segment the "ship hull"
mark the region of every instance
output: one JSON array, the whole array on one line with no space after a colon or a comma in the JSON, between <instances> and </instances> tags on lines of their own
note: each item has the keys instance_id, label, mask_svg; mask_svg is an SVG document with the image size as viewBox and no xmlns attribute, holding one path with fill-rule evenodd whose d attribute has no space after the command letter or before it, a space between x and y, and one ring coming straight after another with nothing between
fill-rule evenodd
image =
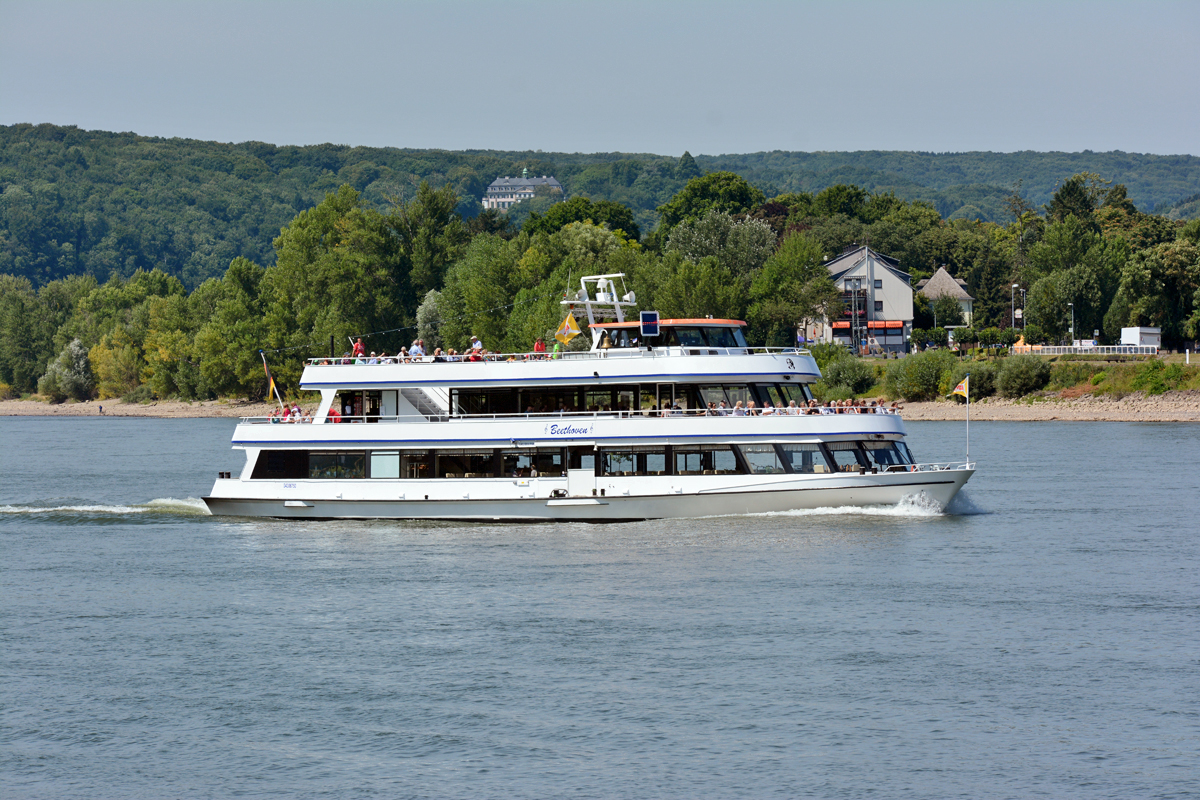
<instances>
[{"instance_id":1,"label":"ship hull","mask_svg":"<svg viewBox=\"0 0 1200 800\"><path fill-rule=\"evenodd\" d=\"M757 514L829 507L892 506L915 497L944 508L973 474L974 470L962 468L949 470L793 478L752 486L675 489L661 493L633 494L634 487L610 486L597 496L552 497L548 496L496 497L471 497L473 487L461 485L452 488L458 496L427 499L428 495L414 495L412 482L396 482L394 495L405 498L364 497L306 496L293 490L271 497L208 496L203 499L214 515L314 520L327 519L392 519L419 520L605 522ZM386 494L389 486L376 487L375 494Z\"/></svg>"}]
</instances>

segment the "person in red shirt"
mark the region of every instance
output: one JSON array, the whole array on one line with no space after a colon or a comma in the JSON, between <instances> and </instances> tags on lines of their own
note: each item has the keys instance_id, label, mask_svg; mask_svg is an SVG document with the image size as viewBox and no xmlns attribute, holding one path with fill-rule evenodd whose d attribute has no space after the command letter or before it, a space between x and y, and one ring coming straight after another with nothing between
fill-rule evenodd
<instances>
[{"instance_id":1,"label":"person in red shirt","mask_svg":"<svg viewBox=\"0 0 1200 800\"><path fill-rule=\"evenodd\" d=\"M365 348L363 342L360 337L353 346L353 354L356 358L365 355Z\"/></svg>"},{"instance_id":2,"label":"person in red shirt","mask_svg":"<svg viewBox=\"0 0 1200 800\"><path fill-rule=\"evenodd\" d=\"M342 421L341 416L339 412L336 407L331 406L328 412L328 421L332 423L339 423Z\"/></svg>"},{"instance_id":3,"label":"person in red shirt","mask_svg":"<svg viewBox=\"0 0 1200 800\"><path fill-rule=\"evenodd\" d=\"M536 357L540 359L545 358L546 348L543 338L539 337L536 341L533 350L536 355Z\"/></svg>"}]
</instances>

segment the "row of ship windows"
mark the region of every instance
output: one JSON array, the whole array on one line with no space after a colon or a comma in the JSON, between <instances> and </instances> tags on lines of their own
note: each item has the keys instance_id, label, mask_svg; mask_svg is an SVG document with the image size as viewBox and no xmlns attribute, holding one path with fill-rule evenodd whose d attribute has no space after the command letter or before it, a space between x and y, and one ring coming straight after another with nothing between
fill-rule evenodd
<instances>
[{"instance_id":1,"label":"row of ship windows","mask_svg":"<svg viewBox=\"0 0 1200 800\"><path fill-rule=\"evenodd\" d=\"M904 442L880 441L852 442L721 445L668 445L605 448L579 447L523 449L472 449L333 451L262 450L251 474L252 479L286 480L303 479L381 479L562 477L566 468L593 470L597 476L639 476L729 474L810 474L902 469L915 462Z\"/></svg>"}]
</instances>

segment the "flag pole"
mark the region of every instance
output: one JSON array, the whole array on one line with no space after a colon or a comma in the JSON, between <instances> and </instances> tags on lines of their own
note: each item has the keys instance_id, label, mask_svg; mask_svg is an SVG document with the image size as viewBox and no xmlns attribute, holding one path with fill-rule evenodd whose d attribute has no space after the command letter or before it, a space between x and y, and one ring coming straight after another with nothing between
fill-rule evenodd
<instances>
[{"instance_id":1,"label":"flag pole","mask_svg":"<svg viewBox=\"0 0 1200 800\"><path fill-rule=\"evenodd\" d=\"M969 417L970 401L969 386L968 388L966 402L966 460L969 469L970 458L969 453Z\"/></svg>"},{"instance_id":2,"label":"flag pole","mask_svg":"<svg viewBox=\"0 0 1200 800\"><path fill-rule=\"evenodd\" d=\"M262 358L264 365L264 369L268 379L269 387L273 390L282 411L284 407L276 385L269 371L265 357L265 353L260 349L260 357Z\"/></svg>"}]
</instances>

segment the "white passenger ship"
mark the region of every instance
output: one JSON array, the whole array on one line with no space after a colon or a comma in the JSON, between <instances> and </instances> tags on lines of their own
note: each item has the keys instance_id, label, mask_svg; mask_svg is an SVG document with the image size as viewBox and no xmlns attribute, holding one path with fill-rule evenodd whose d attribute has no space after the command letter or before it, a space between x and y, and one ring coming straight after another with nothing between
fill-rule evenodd
<instances>
[{"instance_id":1,"label":"white passenger ship","mask_svg":"<svg viewBox=\"0 0 1200 800\"><path fill-rule=\"evenodd\" d=\"M487 356L483 361L435 361L429 356L407 363L369 363L369 359L310 359L300 387L321 392L321 403L310 424L276 424L265 418L244 418L233 433L233 448L245 450L247 461L239 474L222 473L205 501L213 514L312 519L353 518L606 521L749 514L821 507L892 505L919 494L944 507L974 473L972 462L918 463L906 445L903 420L897 413L733 413L736 406L779 409L807 405L820 370L807 350L751 348L744 339L741 320L662 319L657 337L642 336L640 322L624 319L634 295L618 295L618 274L584 277L579 295L562 303L587 311L592 349L552 355Z\"/></svg>"}]
</instances>

